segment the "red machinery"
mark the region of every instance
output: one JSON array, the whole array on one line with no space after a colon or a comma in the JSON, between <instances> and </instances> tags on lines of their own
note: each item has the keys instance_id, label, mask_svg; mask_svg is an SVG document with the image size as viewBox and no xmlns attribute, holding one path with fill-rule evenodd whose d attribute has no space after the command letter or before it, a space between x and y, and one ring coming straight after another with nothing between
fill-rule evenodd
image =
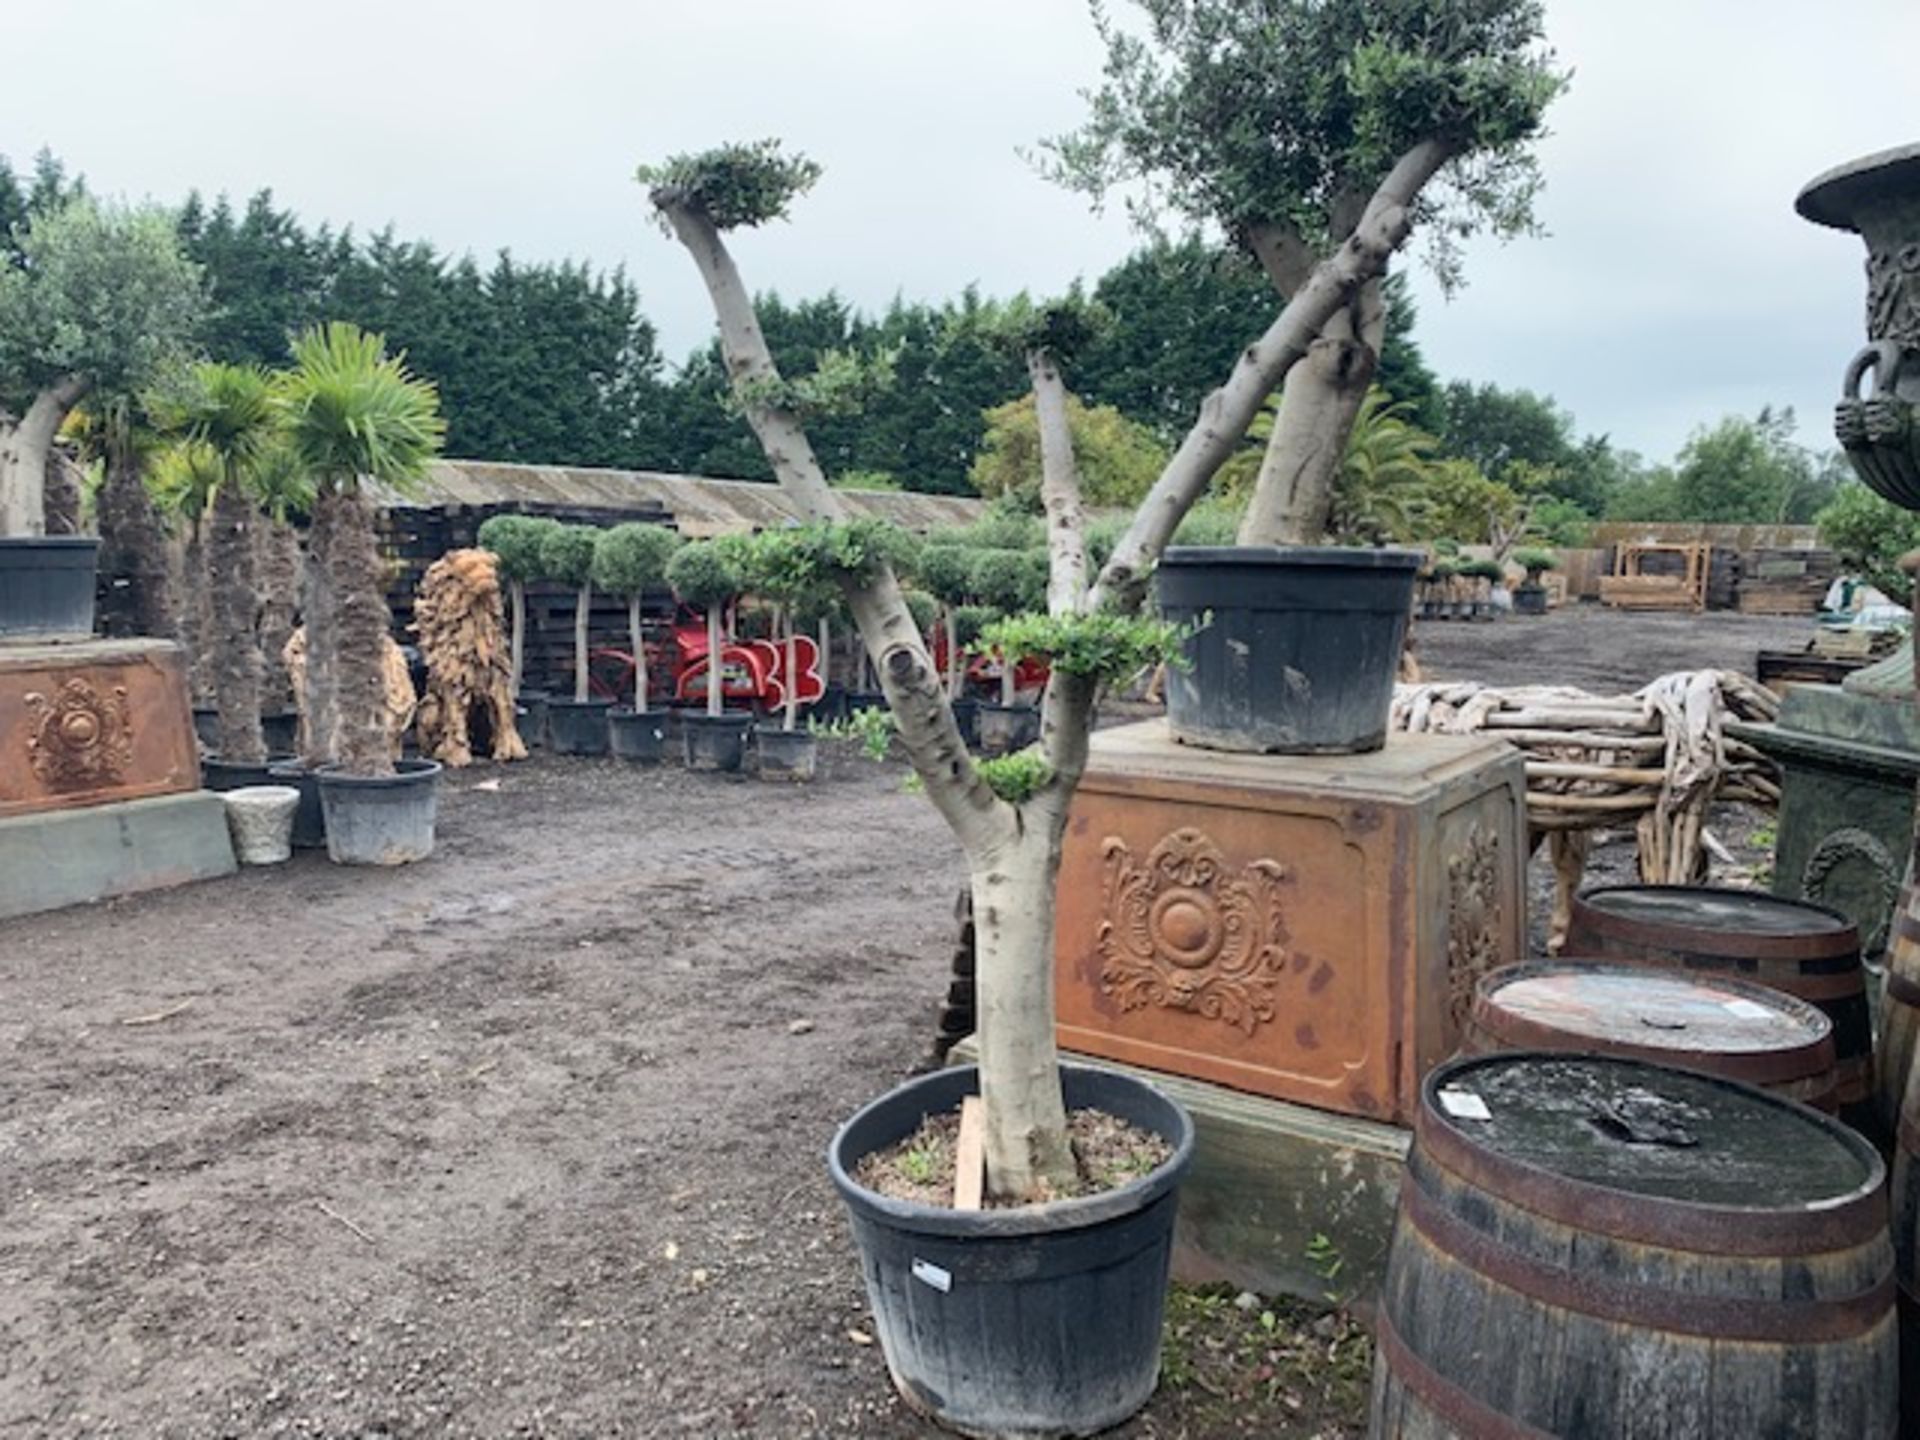
<instances>
[{"instance_id":1,"label":"red machinery","mask_svg":"<svg viewBox=\"0 0 1920 1440\"><path fill-rule=\"evenodd\" d=\"M705 619L675 618L668 641L647 643L649 702L705 701L709 668ZM783 708L787 699L786 645L767 640L724 642L721 653L722 695L731 705L772 710ZM590 652L590 689L594 695L624 703L632 696L634 661L629 651L603 646ZM816 704L825 693L816 641L802 634L794 642L799 705Z\"/></svg>"}]
</instances>

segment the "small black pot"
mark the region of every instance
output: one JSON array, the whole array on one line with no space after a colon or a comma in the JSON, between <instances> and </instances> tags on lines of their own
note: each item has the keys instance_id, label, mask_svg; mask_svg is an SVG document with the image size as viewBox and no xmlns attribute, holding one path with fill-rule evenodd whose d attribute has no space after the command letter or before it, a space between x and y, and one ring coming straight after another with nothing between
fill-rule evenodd
<instances>
[{"instance_id":1,"label":"small black pot","mask_svg":"<svg viewBox=\"0 0 1920 1440\"><path fill-rule=\"evenodd\" d=\"M261 722L264 741L271 754L294 754L298 738L298 711L282 711L272 714L262 714Z\"/></svg>"},{"instance_id":2,"label":"small black pot","mask_svg":"<svg viewBox=\"0 0 1920 1440\"><path fill-rule=\"evenodd\" d=\"M609 731L608 716L612 706L611 701L602 699L579 701L554 697L547 701L546 725L550 747L556 755L605 756L609 749Z\"/></svg>"},{"instance_id":3,"label":"small black pot","mask_svg":"<svg viewBox=\"0 0 1920 1440\"><path fill-rule=\"evenodd\" d=\"M434 847L437 806L437 787L442 767L435 761L401 759L393 776L365 777L346 775L335 764L319 768L318 775L330 859L339 864L391 866L426 859Z\"/></svg>"},{"instance_id":4,"label":"small black pot","mask_svg":"<svg viewBox=\"0 0 1920 1440\"><path fill-rule=\"evenodd\" d=\"M787 730L757 726L754 732L759 774L766 778L808 782L815 776L817 763L817 744L815 736L805 729Z\"/></svg>"},{"instance_id":5,"label":"small black pot","mask_svg":"<svg viewBox=\"0 0 1920 1440\"><path fill-rule=\"evenodd\" d=\"M531 749L546 748L549 742L547 733L549 692L521 690L516 697L516 727L524 743Z\"/></svg>"},{"instance_id":6,"label":"small black pot","mask_svg":"<svg viewBox=\"0 0 1920 1440\"><path fill-rule=\"evenodd\" d=\"M100 541L96 537L61 536L0 538L0 639L85 639L93 633L97 560Z\"/></svg>"},{"instance_id":7,"label":"small black pot","mask_svg":"<svg viewBox=\"0 0 1920 1440\"><path fill-rule=\"evenodd\" d=\"M607 714L611 751L615 757L640 763L657 764L663 760L666 739L667 717L660 711L638 713L630 709L614 709Z\"/></svg>"},{"instance_id":8,"label":"small black pot","mask_svg":"<svg viewBox=\"0 0 1920 1440\"><path fill-rule=\"evenodd\" d=\"M838 723L848 717L848 693L844 686L830 684L825 687L821 698L814 706L812 714L824 724Z\"/></svg>"},{"instance_id":9,"label":"small black pot","mask_svg":"<svg viewBox=\"0 0 1920 1440\"><path fill-rule=\"evenodd\" d=\"M208 754L201 758L202 788L216 792L223 792L248 786L259 786L277 783L272 773L276 768L285 766L293 757L285 754L273 755L261 762L227 762L215 754Z\"/></svg>"},{"instance_id":10,"label":"small black pot","mask_svg":"<svg viewBox=\"0 0 1920 1440\"><path fill-rule=\"evenodd\" d=\"M1108 1071L1063 1064L1061 1071L1068 1108L1097 1108L1161 1135L1174 1150L1167 1164L1126 1186L1094 1196L1017 1209L963 1212L881 1198L851 1178L861 1160L909 1135L930 1115L952 1112L979 1088L976 1067L947 1069L917 1078L868 1105L842 1127L828 1149L829 1170L849 1212L877 1329L894 1381L909 1404L964 1434L1000 1436L1089 1435L1122 1422L1145 1405L1157 1384L1163 1316L1179 1187L1193 1156L1193 1123L1181 1107L1146 1082Z\"/></svg>"},{"instance_id":11,"label":"small black pot","mask_svg":"<svg viewBox=\"0 0 1920 1440\"><path fill-rule=\"evenodd\" d=\"M285 763L272 765L269 770L271 783L286 785L299 790L300 800L293 820L292 843L295 848L318 849L326 846L326 827L318 774L296 759Z\"/></svg>"},{"instance_id":12,"label":"small black pot","mask_svg":"<svg viewBox=\"0 0 1920 1440\"><path fill-rule=\"evenodd\" d=\"M192 711L193 725L197 739L204 753L216 750L218 745L219 713L216 708L195 706Z\"/></svg>"},{"instance_id":13,"label":"small black pot","mask_svg":"<svg viewBox=\"0 0 1920 1440\"><path fill-rule=\"evenodd\" d=\"M950 701L950 706L963 741L971 748L977 748L980 742L979 733L979 714L981 706L977 697L963 696Z\"/></svg>"},{"instance_id":14,"label":"small black pot","mask_svg":"<svg viewBox=\"0 0 1920 1440\"><path fill-rule=\"evenodd\" d=\"M1039 740L1041 728L1040 712L1036 707L1024 705L1005 706L976 702L976 740L981 751L988 756L1006 755L1025 748Z\"/></svg>"},{"instance_id":15,"label":"small black pot","mask_svg":"<svg viewBox=\"0 0 1920 1440\"><path fill-rule=\"evenodd\" d=\"M735 711L716 716L688 711L681 715L681 729L686 766L691 770L737 772L743 765L746 740L753 721L751 713Z\"/></svg>"},{"instance_id":16,"label":"small black pot","mask_svg":"<svg viewBox=\"0 0 1920 1440\"><path fill-rule=\"evenodd\" d=\"M1167 620L1192 628L1182 648L1187 665L1167 667L1168 720L1175 739L1198 746L1239 752L1352 753L1382 748L1421 551L1328 547L1253 546L1249 547L1171 547L1155 574L1160 607Z\"/></svg>"},{"instance_id":17,"label":"small black pot","mask_svg":"<svg viewBox=\"0 0 1920 1440\"><path fill-rule=\"evenodd\" d=\"M1546 614L1548 610L1548 593L1545 585L1532 585L1523 583L1512 590L1514 613L1536 616Z\"/></svg>"}]
</instances>

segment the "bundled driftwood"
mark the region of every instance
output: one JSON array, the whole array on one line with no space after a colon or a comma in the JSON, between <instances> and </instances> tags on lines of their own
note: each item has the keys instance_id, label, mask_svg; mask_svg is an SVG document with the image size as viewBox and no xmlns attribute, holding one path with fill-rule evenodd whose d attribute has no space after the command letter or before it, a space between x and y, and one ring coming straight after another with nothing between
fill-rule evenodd
<instances>
[{"instance_id":1,"label":"bundled driftwood","mask_svg":"<svg viewBox=\"0 0 1920 1440\"><path fill-rule=\"evenodd\" d=\"M1647 883L1684 885L1705 875L1707 813L1715 801L1739 801L1774 809L1780 796L1777 768L1760 750L1724 732L1726 720L1772 721L1780 705L1774 693L1731 671L1669 673L1629 696L1604 697L1564 687L1525 687L1502 691L1470 682L1398 686L1392 710L1392 728L1413 733L1489 733L1513 743L1526 754L1528 820L1533 843L1547 838L1558 882L1549 948L1557 950L1564 936L1570 903L1584 871L1591 831L1635 823L1640 877Z\"/></svg>"},{"instance_id":2,"label":"bundled driftwood","mask_svg":"<svg viewBox=\"0 0 1920 1440\"><path fill-rule=\"evenodd\" d=\"M410 627L418 636L427 671L426 691L419 704L418 729L421 752L453 768L471 764L473 722L480 715L495 761L526 759L527 749L517 731L496 556L484 549L459 549L446 554L426 569L416 598Z\"/></svg>"}]
</instances>

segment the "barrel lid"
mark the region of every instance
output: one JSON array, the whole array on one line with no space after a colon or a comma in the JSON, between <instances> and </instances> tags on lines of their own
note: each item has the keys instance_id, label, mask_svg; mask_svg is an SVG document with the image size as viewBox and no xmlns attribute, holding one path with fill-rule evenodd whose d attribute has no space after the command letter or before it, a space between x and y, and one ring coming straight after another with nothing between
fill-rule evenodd
<instances>
[{"instance_id":1,"label":"barrel lid","mask_svg":"<svg viewBox=\"0 0 1920 1440\"><path fill-rule=\"evenodd\" d=\"M1588 1049L1707 1070L1758 1085L1800 1079L1827 1069L1833 1064L1832 1021L1813 1006L1774 989L1737 980L1601 962L1563 960L1558 963L1526 963L1490 972L1478 984L1475 1019L1498 1038L1526 1048Z\"/></svg>"},{"instance_id":2,"label":"barrel lid","mask_svg":"<svg viewBox=\"0 0 1920 1440\"><path fill-rule=\"evenodd\" d=\"M1643 1243L1731 1254L1804 1254L1859 1243L1885 1222L1884 1169L1875 1150L1851 1130L1806 1107L1726 1079L1623 1058L1515 1052L1450 1061L1427 1076L1417 1123L1418 1144L1434 1161L1514 1203L1581 1229Z\"/></svg>"},{"instance_id":3,"label":"barrel lid","mask_svg":"<svg viewBox=\"0 0 1920 1440\"><path fill-rule=\"evenodd\" d=\"M1854 929L1853 923L1837 911L1808 902L1788 899L1764 892L1720 887L1628 885L1587 890L1578 898L1590 909L1630 919L1681 928L1719 932L1734 928L1745 934L1780 935L1837 934Z\"/></svg>"}]
</instances>

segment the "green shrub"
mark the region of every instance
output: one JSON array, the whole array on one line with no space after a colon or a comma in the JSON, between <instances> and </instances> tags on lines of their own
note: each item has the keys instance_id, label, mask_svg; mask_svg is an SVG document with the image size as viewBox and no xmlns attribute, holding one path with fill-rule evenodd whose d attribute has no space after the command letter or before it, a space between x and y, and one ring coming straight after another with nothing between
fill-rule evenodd
<instances>
[{"instance_id":1,"label":"green shrub","mask_svg":"<svg viewBox=\"0 0 1920 1440\"><path fill-rule=\"evenodd\" d=\"M601 531L596 526L555 524L541 535L539 549L540 574L543 578L579 588L590 583L593 563Z\"/></svg>"},{"instance_id":2,"label":"green shrub","mask_svg":"<svg viewBox=\"0 0 1920 1440\"><path fill-rule=\"evenodd\" d=\"M664 578L679 599L688 604L704 609L724 604L741 591L743 578L738 560L739 547L726 545L719 540L700 540L683 545L667 562Z\"/></svg>"},{"instance_id":3,"label":"green shrub","mask_svg":"<svg viewBox=\"0 0 1920 1440\"><path fill-rule=\"evenodd\" d=\"M600 532L591 567L591 578L595 587L615 595L633 597L663 583L668 562L681 544L680 536L659 524L625 523Z\"/></svg>"},{"instance_id":4,"label":"green shrub","mask_svg":"<svg viewBox=\"0 0 1920 1440\"><path fill-rule=\"evenodd\" d=\"M490 516L480 527L477 536L477 545L496 554L500 575L504 580L526 583L544 579L542 555L544 537L551 531L562 527L559 522L550 518L510 514Z\"/></svg>"}]
</instances>

